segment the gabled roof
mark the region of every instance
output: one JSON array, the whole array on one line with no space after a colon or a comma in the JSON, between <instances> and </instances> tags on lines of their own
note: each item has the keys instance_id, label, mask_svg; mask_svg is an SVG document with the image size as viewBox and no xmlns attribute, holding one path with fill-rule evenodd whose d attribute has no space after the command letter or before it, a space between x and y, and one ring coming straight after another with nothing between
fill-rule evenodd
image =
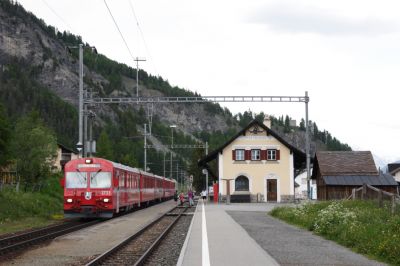
<instances>
[{"instance_id":1,"label":"gabled roof","mask_svg":"<svg viewBox=\"0 0 400 266\"><path fill-rule=\"evenodd\" d=\"M326 185L333 185L354 186L362 186L364 183L369 185L376 186L395 186L399 185L397 183L391 175L387 174L380 174L379 176L369 175L357 176L359 175L349 176L323 176L323 179Z\"/></svg>"},{"instance_id":2,"label":"gabled roof","mask_svg":"<svg viewBox=\"0 0 400 266\"><path fill-rule=\"evenodd\" d=\"M239 137L246 134L245 133L247 130L256 125L264 129L267 133L275 138L284 145L290 150L294 153L294 162L298 169L305 162L306 158L306 154L289 143L280 136L275 132L266 126L262 123L256 120L253 120L245 127L224 144L201 159L198 163L199 166L205 166L208 162L217 158L218 153L222 152L225 147L226 147Z\"/></svg>"},{"instance_id":3,"label":"gabled roof","mask_svg":"<svg viewBox=\"0 0 400 266\"><path fill-rule=\"evenodd\" d=\"M62 149L66 150L68 152L76 154L78 153L72 149L71 149L60 143L57 143L58 146Z\"/></svg>"},{"instance_id":4,"label":"gabled roof","mask_svg":"<svg viewBox=\"0 0 400 266\"><path fill-rule=\"evenodd\" d=\"M388 164L388 172L393 175L400 171L400 163L390 163L392 164Z\"/></svg>"},{"instance_id":5,"label":"gabled roof","mask_svg":"<svg viewBox=\"0 0 400 266\"><path fill-rule=\"evenodd\" d=\"M372 155L370 151L320 151L316 153L315 161L318 167L317 166L314 170L318 168L322 176L333 176L356 175L360 176L371 175L379 175L375 165ZM315 174L313 170L313 178L316 177L316 172Z\"/></svg>"}]
</instances>

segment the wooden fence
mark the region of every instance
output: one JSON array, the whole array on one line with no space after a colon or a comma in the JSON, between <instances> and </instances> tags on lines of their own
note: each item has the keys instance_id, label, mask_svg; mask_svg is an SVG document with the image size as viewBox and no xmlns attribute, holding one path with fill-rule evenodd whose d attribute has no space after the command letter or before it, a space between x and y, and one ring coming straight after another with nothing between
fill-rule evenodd
<instances>
[{"instance_id":1,"label":"wooden fence","mask_svg":"<svg viewBox=\"0 0 400 266\"><path fill-rule=\"evenodd\" d=\"M32 183L22 181L20 176L19 175L16 171L0 171L0 192L6 189L9 189L14 190L17 192L21 191L26 192L38 192L45 188L49 186L50 185L46 182L42 182Z\"/></svg>"},{"instance_id":2,"label":"wooden fence","mask_svg":"<svg viewBox=\"0 0 400 266\"><path fill-rule=\"evenodd\" d=\"M363 184L363 186L358 188L353 188L352 191L352 195L347 199L353 199L353 200L357 199L366 200L376 200L378 203L379 207L384 207L386 201L389 204L392 215L393 214L395 213L396 205L400 201L399 196L393 193L390 193L367 184Z\"/></svg>"}]
</instances>

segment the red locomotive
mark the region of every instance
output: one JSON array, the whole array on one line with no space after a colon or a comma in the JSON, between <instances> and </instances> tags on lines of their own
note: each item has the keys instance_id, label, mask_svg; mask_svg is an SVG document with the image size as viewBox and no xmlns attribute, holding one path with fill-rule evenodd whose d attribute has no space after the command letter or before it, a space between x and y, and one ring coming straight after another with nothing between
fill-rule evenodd
<instances>
[{"instance_id":1,"label":"red locomotive","mask_svg":"<svg viewBox=\"0 0 400 266\"><path fill-rule=\"evenodd\" d=\"M153 202L166 200L172 198L174 194L176 185L176 181L149 173L101 158L81 158L68 162L65 166L65 174L61 182L64 189L64 216L68 218L73 217L93 217L110 218L115 214L121 211L126 211L136 207Z\"/></svg>"}]
</instances>

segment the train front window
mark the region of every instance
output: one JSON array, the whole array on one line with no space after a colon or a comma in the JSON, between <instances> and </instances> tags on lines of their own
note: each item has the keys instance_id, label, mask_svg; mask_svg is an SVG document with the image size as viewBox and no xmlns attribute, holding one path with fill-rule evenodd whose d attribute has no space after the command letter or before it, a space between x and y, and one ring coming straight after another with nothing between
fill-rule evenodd
<instances>
[{"instance_id":1,"label":"train front window","mask_svg":"<svg viewBox=\"0 0 400 266\"><path fill-rule=\"evenodd\" d=\"M66 188L86 188L87 186L87 177L85 172L67 172L66 175Z\"/></svg>"},{"instance_id":2,"label":"train front window","mask_svg":"<svg viewBox=\"0 0 400 266\"><path fill-rule=\"evenodd\" d=\"M110 188L111 186L111 173L109 172L94 172L90 173L90 187L93 188Z\"/></svg>"}]
</instances>

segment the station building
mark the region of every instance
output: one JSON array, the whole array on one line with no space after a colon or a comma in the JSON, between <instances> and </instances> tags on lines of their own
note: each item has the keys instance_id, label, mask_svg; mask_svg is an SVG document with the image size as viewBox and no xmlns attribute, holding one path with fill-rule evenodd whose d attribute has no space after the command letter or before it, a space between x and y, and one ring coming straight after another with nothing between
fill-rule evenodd
<instances>
[{"instance_id":1,"label":"station building","mask_svg":"<svg viewBox=\"0 0 400 266\"><path fill-rule=\"evenodd\" d=\"M293 200L295 195L295 176L306 168L306 155L301 151L286 141L271 129L271 120L267 117L264 121L264 123L254 120L250 123L227 142L217 149L213 151L199 161L199 166L210 169L208 163L217 159L218 173L213 174L218 180L219 192L223 201L229 193L231 202L285 202Z\"/></svg>"}]
</instances>

